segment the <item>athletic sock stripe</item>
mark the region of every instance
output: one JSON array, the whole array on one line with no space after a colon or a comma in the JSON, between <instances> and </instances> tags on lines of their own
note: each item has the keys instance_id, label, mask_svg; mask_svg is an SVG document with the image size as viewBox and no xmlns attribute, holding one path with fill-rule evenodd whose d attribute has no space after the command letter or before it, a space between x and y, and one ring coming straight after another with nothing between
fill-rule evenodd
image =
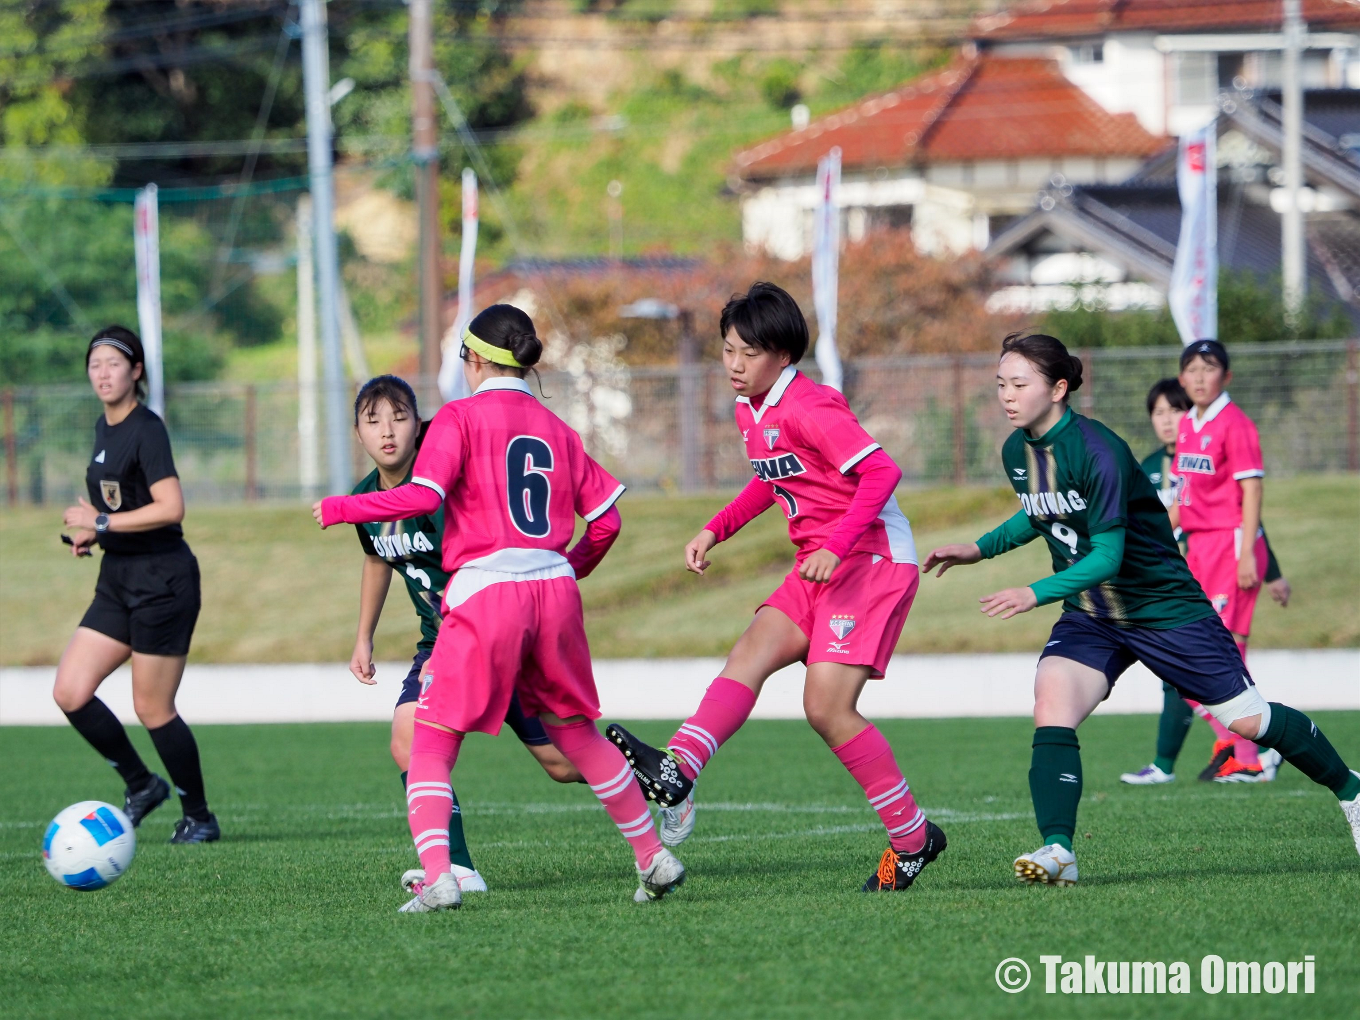
<instances>
[{"instance_id":1,"label":"athletic sock stripe","mask_svg":"<svg viewBox=\"0 0 1360 1020\"><path fill-rule=\"evenodd\" d=\"M407 790L434 788L435 789L452 790L451 784L446 782L442 783L433 781L424 781L418 782L408 783Z\"/></svg>"},{"instance_id":2,"label":"athletic sock stripe","mask_svg":"<svg viewBox=\"0 0 1360 1020\"><path fill-rule=\"evenodd\" d=\"M425 830L414 837L415 842L419 843L429 837L436 836L448 837L449 833L449 828L434 828L436 829Z\"/></svg>"},{"instance_id":3,"label":"athletic sock stripe","mask_svg":"<svg viewBox=\"0 0 1360 1020\"><path fill-rule=\"evenodd\" d=\"M632 828L627 828L623 826L619 826L621 834L626 838L634 838L642 835L651 829L650 819L646 824L639 825Z\"/></svg>"},{"instance_id":4,"label":"athletic sock stripe","mask_svg":"<svg viewBox=\"0 0 1360 1020\"><path fill-rule=\"evenodd\" d=\"M908 834L923 825L925 821L923 814L918 810L917 814L909 822L897 827L888 827L888 832L890 836L900 836Z\"/></svg>"},{"instance_id":5,"label":"athletic sock stripe","mask_svg":"<svg viewBox=\"0 0 1360 1020\"><path fill-rule=\"evenodd\" d=\"M641 825L644 827L651 824L651 816L650 811L644 811L641 815L631 821L623 822L616 822L616 824L621 830L625 830L635 828Z\"/></svg>"},{"instance_id":6,"label":"athletic sock stripe","mask_svg":"<svg viewBox=\"0 0 1360 1020\"><path fill-rule=\"evenodd\" d=\"M620 772L610 779L600 784L591 784L591 790L597 792L612 787L618 784L622 779L631 774L631 767L625 762Z\"/></svg>"},{"instance_id":7,"label":"athletic sock stripe","mask_svg":"<svg viewBox=\"0 0 1360 1020\"><path fill-rule=\"evenodd\" d=\"M679 733L688 736L702 744L708 749L710 755L716 754L719 745L715 737L703 728L687 722L680 727Z\"/></svg>"},{"instance_id":8,"label":"athletic sock stripe","mask_svg":"<svg viewBox=\"0 0 1360 1020\"><path fill-rule=\"evenodd\" d=\"M697 772L701 771L703 767L703 763L698 760L688 749L681 747L672 747L668 748L688 764Z\"/></svg>"},{"instance_id":9,"label":"athletic sock stripe","mask_svg":"<svg viewBox=\"0 0 1360 1020\"><path fill-rule=\"evenodd\" d=\"M903 794L909 790L906 780L903 779L891 789L886 792L869 798L870 804L876 809L880 808Z\"/></svg>"},{"instance_id":10,"label":"athletic sock stripe","mask_svg":"<svg viewBox=\"0 0 1360 1020\"><path fill-rule=\"evenodd\" d=\"M602 801L607 801L626 791L632 784L632 777L630 776L621 780L613 787L609 789L594 791L598 799Z\"/></svg>"},{"instance_id":11,"label":"athletic sock stripe","mask_svg":"<svg viewBox=\"0 0 1360 1020\"><path fill-rule=\"evenodd\" d=\"M437 797L452 802L452 792L448 790L425 790L421 791L408 792L407 801L409 805L420 798L427 797Z\"/></svg>"}]
</instances>

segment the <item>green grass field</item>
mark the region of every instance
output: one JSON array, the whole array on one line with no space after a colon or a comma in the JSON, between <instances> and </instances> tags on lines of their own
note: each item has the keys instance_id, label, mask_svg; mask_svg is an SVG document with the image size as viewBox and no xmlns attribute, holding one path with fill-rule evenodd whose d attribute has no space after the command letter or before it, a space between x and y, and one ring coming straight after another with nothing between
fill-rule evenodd
<instances>
[{"instance_id":1,"label":"green grass field","mask_svg":"<svg viewBox=\"0 0 1360 1020\"><path fill-rule=\"evenodd\" d=\"M44 823L63 805L84 798L119 799L117 778L66 728L5 729L6 795L0 805L0 879L6 898L0 942L4 1018L111 1017L939 1017L1353 1017L1360 978L1360 864L1335 799L1288 766L1270 786L1225 788L1186 781L1154 790L1120 787L1117 773L1148 761L1155 724L1147 717L1100 717L1083 724L1085 788L1077 845L1083 881L1074 889L1020 886L1010 875L1010 858L1037 845L1027 788L1030 724L1022 719L893 721L882 724L923 806L948 832L949 848L908 894L871 896L858 892L884 845L882 830L857 787L804 723L752 722L718 755L701 785L699 827L681 852L691 879L672 899L645 906L632 904L631 854L585 788L550 783L513 739L470 738L455 774L473 852L492 889L452 915L397 916L399 875L414 859L383 725L199 727L209 792L225 831L221 843L197 847L165 846L174 812L168 805L144 822L140 852L127 876L108 890L80 894L59 888L42 869L39 846ZM1189 961L1192 994L1117 998L1044 994L1039 954L1104 960ZM1199 960L1210 952L1229 960L1316 960L1316 993L1308 997L1208 995L1199 990ZM1343 755L1360 760L1360 713L1322 713L1317 717ZM1008 956L1027 960L1035 981L1017 996L998 991L993 971ZM1209 730L1195 727L1182 767L1190 776L1208 754ZM639 723L644 738L663 739L671 724Z\"/></svg>"},{"instance_id":2,"label":"green grass field","mask_svg":"<svg viewBox=\"0 0 1360 1020\"><path fill-rule=\"evenodd\" d=\"M303 506L190 507L185 531L202 565L204 603L190 658L200 662L348 661L353 645L362 555L352 529L345 526L320 533ZM683 546L724 502L724 494L679 498L629 494L621 504L625 525L617 546L582 587L592 648L601 657L724 655L747 624L750 614L790 568L793 554L782 518L769 512L715 552L713 569L702 580L683 571ZM1360 478L1353 476L1300 476L1277 481L1268 491L1265 517L1275 547L1296 595L1286 611L1261 596L1253 636L1254 647L1328 647L1360 645L1360 616L1354 611L1360 566ZM58 540L60 508L0 511L0 665L54 664L90 601L98 565L74 560ZM993 562L924 581L898 649L911 652L1032 651L1040 647L1059 609L1048 607L1005 623L981 620L975 607L978 595L1034 580L1052 569L1039 542ZM899 492L899 502L914 524L918 549L975 538L1014 510L1010 490L937 488ZM396 582L378 633L377 655L390 661L408 658L417 634L414 614Z\"/></svg>"}]
</instances>

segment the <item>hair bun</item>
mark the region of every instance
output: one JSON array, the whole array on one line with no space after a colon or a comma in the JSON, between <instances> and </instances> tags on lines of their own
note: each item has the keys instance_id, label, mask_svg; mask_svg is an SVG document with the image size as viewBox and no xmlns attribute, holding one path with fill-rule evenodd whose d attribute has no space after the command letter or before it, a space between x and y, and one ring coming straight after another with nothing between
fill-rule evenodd
<instances>
[{"instance_id":1,"label":"hair bun","mask_svg":"<svg viewBox=\"0 0 1360 1020\"><path fill-rule=\"evenodd\" d=\"M1073 355L1069 355L1071 364L1068 379L1068 390L1069 394L1076 391L1082 386L1084 367L1081 359Z\"/></svg>"},{"instance_id":2,"label":"hair bun","mask_svg":"<svg viewBox=\"0 0 1360 1020\"><path fill-rule=\"evenodd\" d=\"M509 338L509 348L519 364L524 367L532 367L540 360L542 353L542 342L534 333L514 333Z\"/></svg>"}]
</instances>

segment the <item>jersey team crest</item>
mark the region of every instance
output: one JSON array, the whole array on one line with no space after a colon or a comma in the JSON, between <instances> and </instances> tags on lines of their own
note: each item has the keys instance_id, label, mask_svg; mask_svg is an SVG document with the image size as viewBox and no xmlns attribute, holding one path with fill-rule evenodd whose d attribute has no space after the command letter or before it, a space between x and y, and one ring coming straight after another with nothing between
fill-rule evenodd
<instances>
[{"instance_id":1,"label":"jersey team crest","mask_svg":"<svg viewBox=\"0 0 1360 1020\"><path fill-rule=\"evenodd\" d=\"M780 429L777 427L768 427L763 430L763 436L766 442L767 449L772 450L780 435Z\"/></svg>"},{"instance_id":2,"label":"jersey team crest","mask_svg":"<svg viewBox=\"0 0 1360 1020\"><path fill-rule=\"evenodd\" d=\"M854 615L842 614L834 614L829 621L829 626L839 641L843 642L856 626Z\"/></svg>"},{"instance_id":3,"label":"jersey team crest","mask_svg":"<svg viewBox=\"0 0 1360 1020\"><path fill-rule=\"evenodd\" d=\"M100 483L100 489L102 500L111 511L118 511L122 502L120 481L104 479Z\"/></svg>"}]
</instances>

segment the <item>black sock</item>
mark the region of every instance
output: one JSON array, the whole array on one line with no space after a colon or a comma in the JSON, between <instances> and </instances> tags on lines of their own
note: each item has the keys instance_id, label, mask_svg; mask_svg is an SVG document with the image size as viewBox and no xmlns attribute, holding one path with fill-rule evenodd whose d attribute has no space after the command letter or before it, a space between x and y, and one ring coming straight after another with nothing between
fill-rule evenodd
<instances>
[{"instance_id":1,"label":"black sock","mask_svg":"<svg viewBox=\"0 0 1360 1020\"><path fill-rule=\"evenodd\" d=\"M1174 771L1174 764L1182 748L1194 715L1193 711L1173 686L1164 683L1164 705L1159 721L1155 764L1165 772L1170 773Z\"/></svg>"},{"instance_id":2,"label":"black sock","mask_svg":"<svg viewBox=\"0 0 1360 1020\"><path fill-rule=\"evenodd\" d=\"M161 727L147 730L180 797L184 816L200 821L206 821L209 817L197 745L190 729L178 715Z\"/></svg>"},{"instance_id":3,"label":"black sock","mask_svg":"<svg viewBox=\"0 0 1360 1020\"><path fill-rule=\"evenodd\" d=\"M407 784L408 772L403 770L400 775L400 779L404 790L406 789Z\"/></svg>"},{"instance_id":4,"label":"black sock","mask_svg":"<svg viewBox=\"0 0 1360 1020\"><path fill-rule=\"evenodd\" d=\"M1079 744L1075 729L1061 727L1038 727L1035 732L1029 780L1038 828L1046 844L1057 844L1071 850L1082 786L1082 773Z\"/></svg>"},{"instance_id":5,"label":"black sock","mask_svg":"<svg viewBox=\"0 0 1360 1020\"><path fill-rule=\"evenodd\" d=\"M73 712L64 713L74 728L119 774L128 788L137 789L145 785L151 778L151 774L131 743L123 726L107 706L96 696L86 704Z\"/></svg>"},{"instance_id":6,"label":"black sock","mask_svg":"<svg viewBox=\"0 0 1360 1020\"><path fill-rule=\"evenodd\" d=\"M1283 758L1315 782L1329 788L1340 798L1354 788L1355 780L1345 763L1316 725L1303 713L1282 704L1270 703L1271 719L1266 732L1257 739L1257 743L1277 750Z\"/></svg>"}]
</instances>

